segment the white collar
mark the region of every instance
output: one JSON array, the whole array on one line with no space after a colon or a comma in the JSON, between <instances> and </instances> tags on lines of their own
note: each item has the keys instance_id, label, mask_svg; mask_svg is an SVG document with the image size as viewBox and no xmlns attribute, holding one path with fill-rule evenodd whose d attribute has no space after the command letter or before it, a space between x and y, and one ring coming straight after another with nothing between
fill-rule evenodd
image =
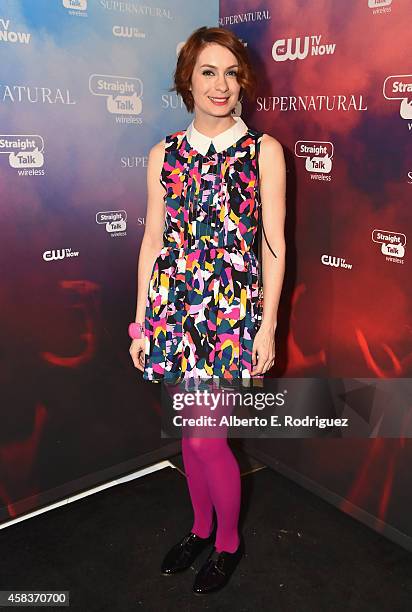
<instances>
[{"instance_id":1,"label":"white collar","mask_svg":"<svg viewBox=\"0 0 412 612\"><path fill-rule=\"evenodd\" d=\"M197 151L205 156L212 142L217 153L221 152L229 147L239 140L248 130L248 127L240 116L233 116L236 122L236 123L213 138L208 137L197 130L194 125L194 119L190 124L186 130L186 137L190 145Z\"/></svg>"}]
</instances>

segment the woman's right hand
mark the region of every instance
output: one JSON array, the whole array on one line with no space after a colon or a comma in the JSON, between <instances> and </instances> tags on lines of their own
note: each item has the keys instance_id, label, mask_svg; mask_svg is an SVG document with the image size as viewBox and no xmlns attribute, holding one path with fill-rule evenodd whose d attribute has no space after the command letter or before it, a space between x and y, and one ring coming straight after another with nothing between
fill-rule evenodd
<instances>
[{"instance_id":1,"label":"woman's right hand","mask_svg":"<svg viewBox=\"0 0 412 612\"><path fill-rule=\"evenodd\" d=\"M138 339L133 339L133 340L130 346L129 352L132 358L135 367L144 372L145 356L145 338L140 338Z\"/></svg>"}]
</instances>

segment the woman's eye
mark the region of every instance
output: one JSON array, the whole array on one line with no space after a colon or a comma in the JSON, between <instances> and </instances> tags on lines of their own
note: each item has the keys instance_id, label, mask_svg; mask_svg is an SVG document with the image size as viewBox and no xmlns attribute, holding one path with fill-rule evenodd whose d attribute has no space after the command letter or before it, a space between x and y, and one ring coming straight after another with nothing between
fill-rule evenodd
<instances>
[{"instance_id":1,"label":"woman's eye","mask_svg":"<svg viewBox=\"0 0 412 612\"><path fill-rule=\"evenodd\" d=\"M212 74L214 73L210 70L206 70L202 72L203 75ZM237 72L233 70L229 71L228 70L228 74L233 74L231 75L237 76Z\"/></svg>"}]
</instances>

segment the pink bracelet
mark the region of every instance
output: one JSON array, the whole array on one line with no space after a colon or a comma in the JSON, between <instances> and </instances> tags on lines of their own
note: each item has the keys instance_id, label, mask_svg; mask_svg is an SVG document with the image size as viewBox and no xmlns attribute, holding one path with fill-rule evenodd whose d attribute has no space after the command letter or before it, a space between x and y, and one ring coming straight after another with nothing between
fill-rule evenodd
<instances>
[{"instance_id":1,"label":"pink bracelet","mask_svg":"<svg viewBox=\"0 0 412 612\"><path fill-rule=\"evenodd\" d=\"M129 325L128 330L129 336L133 339L140 339L145 337L145 333L144 332L145 328L144 323L136 322L131 322Z\"/></svg>"}]
</instances>

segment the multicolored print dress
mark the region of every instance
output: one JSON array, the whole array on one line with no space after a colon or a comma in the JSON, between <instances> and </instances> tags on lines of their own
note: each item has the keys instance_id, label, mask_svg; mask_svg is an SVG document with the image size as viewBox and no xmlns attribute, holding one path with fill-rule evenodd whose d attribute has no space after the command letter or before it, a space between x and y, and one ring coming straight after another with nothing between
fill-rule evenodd
<instances>
[{"instance_id":1,"label":"multicolored print dress","mask_svg":"<svg viewBox=\"0 0 412 612\"><path fill-rule=\"evenodd\" d=\"M260 205L257 162L262 133L247 127L240 117L234 117L236 124L213 139L208 138L197 131L192 123L186 131L178 131L165 138L165 154L160 180L166 190L164 197L166 210L162 248L154 263L149 283L145 314L145 362L143 379L155 382L178 382L189 377L204 379L215 377L232 380L251 378L253 340L257 330L256 319L259 263L252 248L256 232Z\"/></svg>"}]
</instances>

